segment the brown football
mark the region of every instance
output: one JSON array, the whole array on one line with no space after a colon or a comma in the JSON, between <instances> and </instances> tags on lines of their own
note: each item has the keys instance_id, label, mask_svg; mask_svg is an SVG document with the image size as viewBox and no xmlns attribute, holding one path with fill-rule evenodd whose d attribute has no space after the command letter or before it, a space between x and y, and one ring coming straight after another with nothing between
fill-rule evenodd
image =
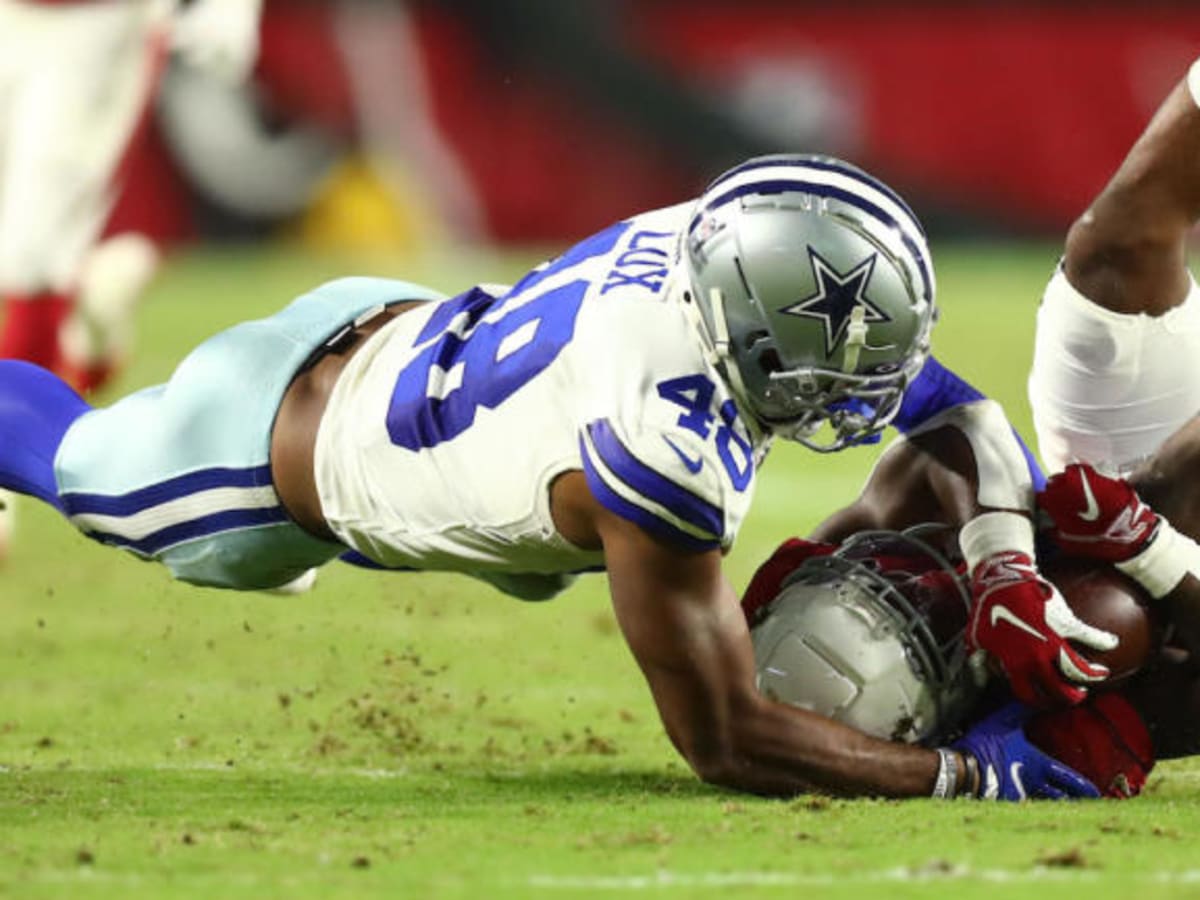
<instances>
[{"instance_id":1,"label":"brown football","mask_svg":"<svg viewBox=\"0 0 1200 900\"><path fill-rule=\"evenodd\" d=\"M1110 564L1084 559L1062 557L1041 565L1042 575L1056 585L1076 615L1089 624L1116 634L1121 641L1114 650L1105 652L1094 651L1082 646L1077 648L1091 660L1109 666L1112 681L1119 680L1135 673L1161 648L1165 631L1165 620L1144 589Z\"/></svg>"}]
</instances>

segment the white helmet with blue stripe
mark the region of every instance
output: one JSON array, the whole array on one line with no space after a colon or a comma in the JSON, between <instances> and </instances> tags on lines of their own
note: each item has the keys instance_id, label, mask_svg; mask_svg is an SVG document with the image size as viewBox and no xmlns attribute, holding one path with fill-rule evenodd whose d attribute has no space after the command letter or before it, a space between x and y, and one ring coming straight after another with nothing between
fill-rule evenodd
<instances>
[{"instance_id":1,"label":"white helmet with blue stripe","mask_svg":"<svg viewBox=\"0 0 1200 900\"><path fill-rule=\"evenodd\" d=\"M891 189L855 166L830 157L781 154L752 159L716 178L699 200L682 239L683 268L710 342L735 393L759 421L776 433L822 451L841 449L879 432L897 414L904 390L928 356L930 332L936 317L934 273L924 230L907 204ZM817 434L825 421L831 425L830 434Z\"/></svg>"}]
</instances>

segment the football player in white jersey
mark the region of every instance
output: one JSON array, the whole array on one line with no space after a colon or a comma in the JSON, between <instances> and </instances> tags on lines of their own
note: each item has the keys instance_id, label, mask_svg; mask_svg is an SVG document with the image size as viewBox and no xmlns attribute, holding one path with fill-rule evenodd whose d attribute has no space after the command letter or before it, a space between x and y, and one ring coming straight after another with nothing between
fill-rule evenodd
<instances>
[{"instance_id":1,"label":"football player in white jersey","mask_svg":"<svg viewBox=\"0 0 1200 900\"><path fill-rule=\"evenodd\" d=\"M1071 462L1086 462L1126 476L1200 409L1200 292L1187 266L1187 239L1200 214L1200 60L1169 95L1109 183L1069 230L1063 260L1047 287L1038 314L1034 360L1028 385L1041 456L1049 471L1058 471Z\"/></svg>"},{"instance_id":2,"label":"football player in white jersey","mask_svg":"<svg viewBox=\"0 0 1200 900\"><path fill-rule=\"evenodd\" d=\"M278 589L305 583L314 567L341 555L378 568L458 570L531 600L552 596L579 571L604 568L619 625L647 680L672 743L707 781L751 792L785 795L808 790L899 796L950 796L969 783L976 753L895 745L759 694L747 626L720 564L749 507L757 472L773 435L829 451L873 439L889 422L907 430L940 416L961 428L990 477L965 507L964 552L976 579L983 622L979 642L1034 699L1076 701L1107 672L1075 651L1069 639L1102 650L1116 639L1079 623L1032 565L1032 484L1022 447L996 407L928 356L935 313L933 269L923 231L909 207L885 185L851 165L821 156L755 158L723 174L694 202L633 216L582 241L507 289L481 285L448 300L410 283L362 278L337 280L300 298L273 317L236 326L204 342L184 360L168 382L94 411L53 375L28 364L0 360L0 483L50 502L90 537L164 564L187 582L243 589ZM1027 774L1030 795L1091 792L1074 774L1047 765ZM1002 759L1011 729L988 744Z\"/></svg>"}]
</instances>

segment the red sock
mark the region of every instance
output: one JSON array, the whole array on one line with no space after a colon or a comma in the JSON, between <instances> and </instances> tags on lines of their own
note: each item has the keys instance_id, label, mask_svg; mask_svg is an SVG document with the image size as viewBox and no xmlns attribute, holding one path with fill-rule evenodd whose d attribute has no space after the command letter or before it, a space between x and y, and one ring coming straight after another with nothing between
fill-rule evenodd
<instances>
[{"instance_id":1,"label":"red sock","mask_svg":"<svg viewBox=\"0 0 1200 900\"><path fill-rule=\"evenodd\" d=\"M5 313L3 330L0 334L0 358L23 359L53 370L58 359L58 337L59 327L70 308L72 301L68 296L52 292L45 292L32 295L10 295L5 298Z\"/></svg>"}]
</instances>

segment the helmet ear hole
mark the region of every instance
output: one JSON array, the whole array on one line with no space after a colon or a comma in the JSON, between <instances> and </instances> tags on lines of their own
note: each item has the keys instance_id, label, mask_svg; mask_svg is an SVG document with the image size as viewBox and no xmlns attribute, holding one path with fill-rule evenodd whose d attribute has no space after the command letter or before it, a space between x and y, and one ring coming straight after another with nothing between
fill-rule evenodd
<instances>
[{"instance_id":1,"label":"helmet ear hole","mask_svg":"<svg viewBox=\"0 0 1200 900\"><path fill-rule=\"evenodd\" d=\"M759 366L765 375L769 375L773 373L783 371L783 366L782 361L777 351L772 348L765 351L758 355L757 360Z\"/></svg>"},{"instance_id":2,"label":"helmet ear hole","mask_svg":"<svg viewBox=\"0 0 1200 900\"><path fill-rule=\"evenodd\" d=\"M769 332L760 329L749 332L743 339L743 344L746 351L751 351L759 341L770 338ZM778 360L777 353L774 357ZM770 353L776 353L772 349Z\"/></svg>"}]
</instances>

